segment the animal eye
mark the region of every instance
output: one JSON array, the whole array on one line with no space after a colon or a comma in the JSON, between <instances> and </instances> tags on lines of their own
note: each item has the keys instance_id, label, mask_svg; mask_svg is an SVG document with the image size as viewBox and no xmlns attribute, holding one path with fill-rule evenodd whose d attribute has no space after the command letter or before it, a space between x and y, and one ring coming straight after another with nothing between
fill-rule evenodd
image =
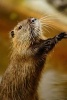
<instances>
[{"instance_id":1,"label":"animal eye","mask_svg":"<svg viewBox=\"0 0 67 100\"><path fill-rule=\"evenodd\" d=\"M22 28L21 24L18 28L20 30Z\"/></svg>"}]
</instances>

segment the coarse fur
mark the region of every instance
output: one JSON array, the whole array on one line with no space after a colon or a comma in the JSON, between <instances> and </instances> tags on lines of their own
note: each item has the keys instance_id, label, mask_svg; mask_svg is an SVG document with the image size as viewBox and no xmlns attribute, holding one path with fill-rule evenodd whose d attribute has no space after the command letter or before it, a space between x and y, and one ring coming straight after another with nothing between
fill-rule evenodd
<instances>
[{"instance_id":1,"label":"coarse fur","mask_svg":"<svg viewBox=\"0 0 67 100\"><path fill-rule=\"evenodd\" d=\"M11 55L9 67L7 69L4 75L3 76L0 87L0 100L39 100L38 98L37 89L38 85L41 75L42 69L43 69L47 54L51 51L57 42L64 38L65 35L66 37L66 34L64 33L59 34L61 35L56 36L53 38L48 39L46 40L42 40L40 37L40 36L42 33L41 29L42 31L41 25L39 20L34 18L31 18L27 19L19 23L10 34L11 34L12 40L12 53Z\"/></svg>"}]
</instances>

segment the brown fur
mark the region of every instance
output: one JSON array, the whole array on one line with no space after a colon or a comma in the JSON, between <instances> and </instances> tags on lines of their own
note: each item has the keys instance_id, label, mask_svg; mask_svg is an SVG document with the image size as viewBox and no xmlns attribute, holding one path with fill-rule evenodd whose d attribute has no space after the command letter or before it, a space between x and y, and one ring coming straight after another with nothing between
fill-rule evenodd
<instances>
[{"instance_id":1,"label":"brown fur","mask_svg":"<svg viewBox=\"0 0 67 100\"><path fill-rule=\"evenodd\" d=\"M0 87L0 100L40 100L38 99L37 90L38 85L41 75L42 69L43 69L46 58L46 54L48 54L48 52L52 50L52 49L58 41L57 42L57 37L52 38L50 39L44 40L40 39L41 29L39 20L35 20L34 18L30 18L21 22L15 27L13 31L15 32L11 32L13 38L12 39L12 52L9 66L6 71L2 79ZM34 24L32 21L31 23L32 19L34 19ZM58 39L60 40L59 37Z\"/></svg>"},{"instance_id":2,"label":"brown fur","mask_svg":"<svg viewBox=\"0 0 67 100\"><path fill-rule=\"evenodd\" d=\"M12 39L12 51L10 64L3 77L1 84L1 91L0 100L38 100L37 91L36 91L37 89L38 81L40 77L40 73L42 69L41 66L43 66L43 64L40 66L38 66L39 62L40 59L35 58L34 55L35 50L32 50L31 46L30 48L31 42L30 35L30 31L29 22L28 24L27 20L24 21L19 23L14 29L14 35L15 35ZM23 28L22 30L18 30L18 28L22 23L22 28ZM32 42L33 44L33 41ZM41 68L38 68L39 67Z\"/></svg>"}]
</instances>

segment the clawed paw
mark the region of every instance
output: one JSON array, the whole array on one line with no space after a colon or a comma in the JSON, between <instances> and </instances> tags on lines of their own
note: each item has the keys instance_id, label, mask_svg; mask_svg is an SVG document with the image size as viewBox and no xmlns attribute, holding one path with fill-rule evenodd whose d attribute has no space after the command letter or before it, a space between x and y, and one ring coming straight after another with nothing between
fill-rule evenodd
<instances>
[{"instance_id":1,"label":"clawed paw","mask_svg":"<svg viewBox=\"0 0 67 100\"><path fill-rule=\"evenodd\" d=\"M64 38L67 38L67 32L64 32L65 36L64 34Z\"/></svg>"},{"instance_id":2,"label":"clawed paw","mask_svg":"<svg viewBox=\"0 0 67 100\"><path fill-rule=\"evenodd\" d=\"M63 32L58 35L58 39L60 39L67 38L67 32Z\"/></svg>"}]
</instances>

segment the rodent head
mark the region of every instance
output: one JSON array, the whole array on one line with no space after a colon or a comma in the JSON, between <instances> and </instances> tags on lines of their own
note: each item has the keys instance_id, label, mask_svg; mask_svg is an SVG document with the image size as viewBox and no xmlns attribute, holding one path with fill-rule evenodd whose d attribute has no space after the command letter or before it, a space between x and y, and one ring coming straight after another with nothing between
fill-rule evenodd
<instances>
[{"instance_id":1,"label":"rodent head","mask_svg":"<svg viewBox=\"0 0 67 100\"><path fill-rule=\"evenodd\" d=\"M19 52L23 51L26 52L27 52L28 48L29 50L30 44L32 47L33 44L38 42L40 39L41 29L42 31L40 21L38 19L34 18L30 18L28 19L27 19L23 21L22 20L19 24L18 22L18 25L14 28L15 29L10 32L11 34L13 44L13 48L17 50Z\"/></svg>"}]
</instances>

